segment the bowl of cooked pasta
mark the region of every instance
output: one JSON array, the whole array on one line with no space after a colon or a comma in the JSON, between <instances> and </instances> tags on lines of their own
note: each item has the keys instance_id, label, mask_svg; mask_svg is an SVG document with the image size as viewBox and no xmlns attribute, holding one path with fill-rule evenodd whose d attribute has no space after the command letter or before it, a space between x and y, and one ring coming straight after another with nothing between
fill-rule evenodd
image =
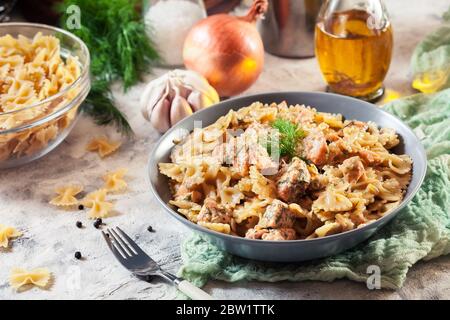
<instances>
[{"instance_id":1,"label":"bowl of cooked pasta","mask_svg":"<svg viewBox=\"0 0 450 320\"><path fill-rule=\"evenodd\" d=\"M224 250L242 257L256 260L285 262L309 260L333 255L348 249L367 239L392 219L411 199L418 190L426 174L426 154L418 138L401 120L373 105L356 99L328 93L302 92L281 92L255 95L228 100L194 114L178 123L162 136L150 155L148 172L151 189L161 205L170 215Z\"/></svg>"},{"instance_id":2,"label":"bowl of cooked pasta","mask_svg":"<svg viewBox=\"0 0 450 320\"><path fill-rule=\"evenodd\" d=\"M88 48L80 39L69 32L47 25L28 23L1 23L0 29L0 168L7 168L21 165L41 157L59 145L70 132L81 112L80 106L90 90L89 69L90 60Z\"/></svg>"}]
</instances>

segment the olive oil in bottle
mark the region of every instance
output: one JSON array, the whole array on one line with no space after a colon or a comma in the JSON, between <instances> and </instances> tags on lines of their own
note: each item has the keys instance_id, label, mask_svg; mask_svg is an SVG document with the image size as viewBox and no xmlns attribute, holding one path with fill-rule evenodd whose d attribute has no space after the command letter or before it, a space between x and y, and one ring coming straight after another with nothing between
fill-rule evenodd
<instances>
[{"instance_id":1,"label":"olive oil in bottle","mask_svg":"<svg viewBox=\"0 0 450 320\"><path fill-rule=\"evenodd\" d=\"M315 36L315 51L322 72L330 91L367 100L373 100L383 95L383 81L387 73L391 60L393 45L392 29L388 20L382 26L378 25L371 14L366 11L357 9L331 13L326 19L319 19L316 25Z\"/></svg>"}]
</instances>

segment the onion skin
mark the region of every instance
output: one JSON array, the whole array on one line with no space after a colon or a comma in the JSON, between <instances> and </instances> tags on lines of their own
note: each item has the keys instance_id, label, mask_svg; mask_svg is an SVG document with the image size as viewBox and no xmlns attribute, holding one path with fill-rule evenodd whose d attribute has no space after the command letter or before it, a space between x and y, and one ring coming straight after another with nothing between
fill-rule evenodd
<instances>
[{"instance_id":1,"label":"onion skin","mask_svg":"<svg viewBox=\"0 0 450 320\"><path fill-rule=\"evenodd\" d=\"M227 97L239 94L251 86L258 78L262 70L264 62L264 49L262 40L255 26L254 16L236 17L225 14L217 14L199 21L190 31L185 41L183 53L184 62L186 67L203 75L217 91L221 97Z\"/></svg>"}]
</instances>

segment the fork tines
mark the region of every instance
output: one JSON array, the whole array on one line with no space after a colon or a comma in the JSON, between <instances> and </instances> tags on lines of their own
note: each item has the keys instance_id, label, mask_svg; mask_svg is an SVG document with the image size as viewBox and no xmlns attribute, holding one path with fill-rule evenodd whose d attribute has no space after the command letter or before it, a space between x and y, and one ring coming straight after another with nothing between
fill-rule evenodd
<instances>
[{"instance_id":1,"label":"fork tines","mask_svg":"<svg viewBox=\"0 0 450 320\"><path fill-rule=\"evenodd\" d=\"M124 259L126 259L141 254L145 254L139 246L123 231L118 227L114 228L107 228L107 235L102 230L102 233L111 250L117 250Z\"/></svg>"}]
</instances>

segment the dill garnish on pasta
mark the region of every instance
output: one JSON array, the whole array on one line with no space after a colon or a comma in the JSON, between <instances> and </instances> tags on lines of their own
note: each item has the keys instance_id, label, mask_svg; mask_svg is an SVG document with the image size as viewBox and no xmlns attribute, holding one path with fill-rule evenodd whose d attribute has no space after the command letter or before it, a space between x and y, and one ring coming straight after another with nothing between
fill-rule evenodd
<instances>
[{"instance_id":1,"label":"dill garnish on pasta","mask_svg":"<svg viewBox=\"0 0 450 320\"><path fill-rule=\"evenodd\" d=\"M171 163L159 163L160 172L168 177L172 195L170 202L187 219L204 227L219 232L252 239L271 240L292 240L317 238L358 228L377 220L400 204L411 178L412 160L408 155L398 155L389 151L399 143L398 134L391 128L379 128L375 123L343 119L342 115L319 112L313 108L302 105L273 104L267 105L257 102L249 106L230 112L208 127L197 129L172 148Z\"/></svg>"},{"instance_id":2,"label":"dill garnish on pasta","mask_svg":"<svg viewBox=\"0 0 450 320\"><path fill-rule=\"evenodd\" d=\"M299 126L292 122L282 119L277 119L271 124L273 128L278 130L280 135L279 144L279 155L286 155L292 157L296 154L296 147L299 139L304 138L305 133Z\"/></svg>"}]
</instances>

